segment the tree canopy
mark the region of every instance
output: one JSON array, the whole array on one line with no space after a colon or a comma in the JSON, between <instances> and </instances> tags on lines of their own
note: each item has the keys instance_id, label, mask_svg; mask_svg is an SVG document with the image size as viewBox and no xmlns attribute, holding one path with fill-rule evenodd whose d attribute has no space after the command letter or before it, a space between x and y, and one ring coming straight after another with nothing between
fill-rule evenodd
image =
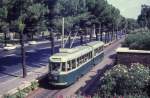
<instances>
[{"instance_id":1,"label":"tree canopy","mask_svg":"<svg viewBox=\"0 0 150 98\"><path fill-rule=\"evenodd\" d=\"M23 21L25 25L24 30L24 34L25 34L30 37L32 37L32 35L42 31L50 30L57 31L61 31L61 25L62 17L66 18L65 19L65 31L69 31L76 28L77 27L83 29L87 27L93 27L94 24L97 28L100 27L104 30L108 30L111 31L112 29L117 30L123 29L127 28L127 19L120 15L120 11L112 5L108 4L106 0L1 0L0 5L1 5L0 10L0 30L3 32L9 31L13 31L18 32L16 26L20 17L22 17Z\"/></svg>"},{"instance_id":2,"label":"tree canopy","mask_svg":"<svg viewBox=\"0 0 150 98\"><path fill-rule=\"evenodd\" d=\"M143 27L148 27L150 30L150 6L146 5L142 5L142 7L141 14L139 15L137 20L140 26Z\"/></svg>"}]
</instances>

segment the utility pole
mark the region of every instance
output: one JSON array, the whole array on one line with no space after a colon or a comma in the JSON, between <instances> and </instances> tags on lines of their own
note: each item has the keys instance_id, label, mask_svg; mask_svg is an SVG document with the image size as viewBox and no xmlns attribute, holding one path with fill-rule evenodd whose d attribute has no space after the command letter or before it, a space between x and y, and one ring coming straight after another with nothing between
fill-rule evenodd
<instances>
[{"instance_id":1,"label":"utility pole","mask_svg":"<svg viewBox=\"0 0 150 98\"><path fill-rule=\"evenodd\" d=\"M104 35L105 33L105 43L107 43L107 36L108 32L107 34L106 29Z\"/></svg>"},{"instance_id":2,"label":"utility pole","mask_svg":"<svg viewBox=\"0 0 150 98\"><path fill-rule=\"evenodd\" d=\"M69 48L71 44L71 37L70 35L68 39L69 43Z\"/></svg>"},{"instance_id":3,"label":"utility pole","mask_svg":"<svg viewBox=\"0 0 150 98\"><path fill-rule=\"evenodd\" d=\"M54 35L52 31L51 30L50 35L51 47L51 55L55 54L54 53Z\"/></svg>"},{"instance_id":4,"label":"utility pole","mask_svg":"<svg viewBox=\"0 0 150 98\"><path fill-rule=\"evenodd\" d=\"M95 30L95 26L94 26L96 37L96 41L98 41L98 33L96 29Z\"/></svg>"},{"instance_id":5,"label":"utility pole","mask_svg":"<svg viewBox=\"0 0 150 98\"><path fill-rule=\"evenodd\" d=\"M101 37L101 26L99 26L99 33ZM101 39L99 38L98 38L99 40Z\"/></svg>"},{"instance_id":6,"label":"utility pole","mask_svg":"<svg viewBox=\"0 0 150 98\"><path fill-rule=\"evenodd\" d=\"M64 48L64 16L62 19L62 43L61 48Z\"/></svg>"},{"instance_id":7,"label":"utility pole","mask_svg":"<svg viewBox=\"0 0 150 98\"><path fill-rule=\"evenodd\" d=\"M83 35L82 29L79 30L80 38L80 44L82 45L84 43L83 41L83 37L82 33Z\"/></svg>"},{"instance_id":8,"label":"utility pole","mask_svg":"<svg viewBox=\"0 0 150 98\"><path fill-rule=\"evenodd\" d=\"M83 36L81 34L80 39L80 43L82 46L83 42Z\"/></svg>"},{"instance_id":9,"label":"utility pole","mask_svg":"<svg viewBox=\"0 0 150 98\"><path fill-rule=\"evenodd\" d=\"M92 30L90 30L90 43L92 40L92 33L91 35Z\"/></svg>"},{"instance_id":10,"label":"utility pole","mask_svg":"<svg viewBox=\"0 0 150 98\"><path fill-rule=\"evenodd\" d=\"M102 35L103 37L102 32L102 25L100 23L100 41L103 41Z\"/></svg>"},{"instance_id":11,"label":"utility pole","mask_svg":"<svg viewBox=\"0 0 150 98\"><path fill-rule=\"evenodd\" d=\"M108 44L110 41L110 33L108 29Z\"/></svg>"}]
</instances>

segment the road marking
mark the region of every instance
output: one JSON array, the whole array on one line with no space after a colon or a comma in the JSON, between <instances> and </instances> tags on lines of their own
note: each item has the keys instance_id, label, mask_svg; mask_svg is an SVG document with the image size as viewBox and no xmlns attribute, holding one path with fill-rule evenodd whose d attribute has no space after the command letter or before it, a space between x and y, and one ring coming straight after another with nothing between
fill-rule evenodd
<instances>
[{"instance_id":1,"label":"road marking","mask_svg":"<svg viewBox=\"0 0 150 98\"><path fill-rule=\"evenodd\" d=\"M15 56L17 55L15 54L8 54L10 55L1 56L4 57Z\"/></svg>"},{"instance_id":2,"label":"road marking","mask_svg":"<svg viewBox=\"0 0 150 98\"><path fill-rule=\"evenodd\" d=\"M22 70L22 69L19 70L9 74L13 74L11 75L16 74L23 71ZM5 76L1 76L0 79L2 78L9 77L9 76L12 77L14 76L7 75L3 75ZM31 70L32 68L35 69L33 67L27 67L27 71L33 71ZM28 65L27 64L27 66L28 66ZM18 75L18 77L19 77L19 76ZM0 82L0 84L1 84L1 83Z\"/></svg>"},{"instance_id":3,"label":"road marking","mask_svg":"<svg viewBox=\"0 0 150 98\"><path fill-rule=\"evenodd\" d=\"M36 50L27 50L29 51L25 51L28 52L36 52Z\"/></svg>"}]
</instances>

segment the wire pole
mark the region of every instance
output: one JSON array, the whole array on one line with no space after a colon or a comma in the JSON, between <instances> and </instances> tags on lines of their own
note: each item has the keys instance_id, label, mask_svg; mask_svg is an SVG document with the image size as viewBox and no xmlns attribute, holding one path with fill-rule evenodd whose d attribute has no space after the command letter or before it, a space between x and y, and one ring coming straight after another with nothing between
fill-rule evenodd
<instances>
[{"instance_id":1,"label":"wire pole","mask_svg":"<svg viewBox=\"0 0 150 98\"><path fill-rule=\"evenodd\" d=\"M60 47L64 48L64 16L62 19L62 46Z\"/></svg>"}]
</instances>

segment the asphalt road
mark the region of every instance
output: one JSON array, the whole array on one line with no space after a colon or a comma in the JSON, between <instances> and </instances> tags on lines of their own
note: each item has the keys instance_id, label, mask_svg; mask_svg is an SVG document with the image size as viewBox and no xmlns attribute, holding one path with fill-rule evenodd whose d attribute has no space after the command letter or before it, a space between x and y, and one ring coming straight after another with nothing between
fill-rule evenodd
<instances>
[{"instance_id":1,"label":"asphalt road","mask_svg":"<svg viewBox=\"0 0 150 98\"><path fill-rule=\"evenodd\" d=\"M8 79L13 77L16 76L20 76L22 75L21 60L20 50L18 47L17 49L9 51L2 51L1 49L0 58L0 83L7 81ZM27 70L30 71L40 67L45 66L47 65L49 60L48 60L51 54L51 44L49 43L45 43L43 44L39 44L25 47L26 53L26 60ZM55 52L59 52L58 51L60 47L60 42L56 42L55 45ZM74 44L74 46L78 44L76 43L79 43L79 40L76 40Z\"/></svg>"},{"instance_id":2,"label":"asphalt road","mask_svg":"<svg viewBox=\"0 0 150 98\"><path fill-rule=\"evenodd\" d=\"M41 81L43 85L38 89L34 91L30 94L28 94L30 95L26 97L29 98L70 98L68 97L77 95L80 91L80 94L85 95L91 94L93 90L95 90L97 79L99 75L100 72L105 72L103 71L107 69L107 66L112 66L112 65L114 62L115 49L117 49L120 45L120 43L125 39L123 38L115 42L111 45L105 48L104 53L105 53L104 60L99 64L92 68L92 70L85 75L77 81L77 82L70 86L66 88L60 89L62 88L57 88L49 87L48 82L46 79L43 81ZM74 98L76 97L72 97Z\"/></svg>"}]
</instances>

